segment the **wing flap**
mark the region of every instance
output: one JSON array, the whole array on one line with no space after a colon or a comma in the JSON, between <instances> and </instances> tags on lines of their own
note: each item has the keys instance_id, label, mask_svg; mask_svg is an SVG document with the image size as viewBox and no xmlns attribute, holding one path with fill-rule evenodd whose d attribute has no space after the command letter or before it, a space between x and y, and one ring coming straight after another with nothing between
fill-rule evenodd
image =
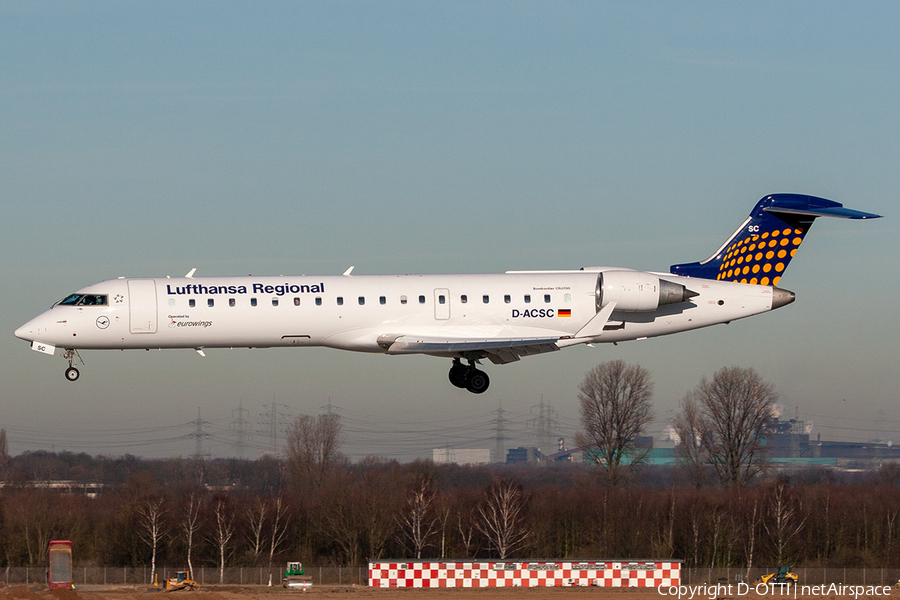
<instances>
[{"instance_id":1,"label":"wing flap","mask_svg":"<svg viewBox=\"0 0 900 600\"><path fill-rule=\"evenodd\" d=\"M560 340L560 336L537 338L511 338L499 339L495 338L471 339L413 336L411 335L383 335L378 337L378 343L385 349L387 354L433 354L453 356L463 356L470 353L481 353L497 365L517 361L522 357L559 350L556 343Z\"/></svg>"}]
</instances>

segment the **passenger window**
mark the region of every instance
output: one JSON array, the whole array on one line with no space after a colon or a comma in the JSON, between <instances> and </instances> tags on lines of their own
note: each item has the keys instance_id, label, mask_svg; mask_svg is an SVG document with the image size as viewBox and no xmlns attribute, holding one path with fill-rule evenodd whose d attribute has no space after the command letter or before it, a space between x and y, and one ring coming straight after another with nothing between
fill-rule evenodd
<instances>
[{"instance_id":1,"label":"passenger window","mask_svg":"<svg viewBox=\"0 0 900 600\"><path fill-rule=\"evenodd\" d=\"M235 307L236 303L236 302L235 298L230 298L229 301L229 306L231 307Z\"/></svg>"},{"instance_id":2,"label":"passenger window","mask_svg":"<svg viewBox=\"0 0 900 600\"><path fill-rule=\"evenodd\" d=\"M320 297L316 297L315 302L316 306L321 306L322 304L322 298Z\"/></svg>"},{"instance_id":3,"label":"passenger window","mask_svg":"<svg viewBox=\"0 0 900 600\"><path fill-rule=\"evenodd\" d=\"M400 300L401 304L403 305L407 304L408 301L407 296L403 295L401 295Z\"/></svg>"},{"instance_id":4,"label":"passenger window","mask_svg":"<svg viewBox=\"0 0 900 600\"><path fill-rule=\"evenodd\" d=\"M508 295L504 295L504 302L508 304L511 302L511 296L507 294Z\"/></svg>"},{"instance_id":5,"label":"passenger window","mask_svg":"<svg viewBox=\"0 0 900 600\"><path fill-rule=\"evenodd\" d=\"M361 306L365 304L365 298L361 296L361 297L358 298L358 302Z\"/></svg>"},{"instance_id":6,"label":"passenger window","mask_svg":"<svg viewBox=\"0 0 900 600\"><path fill-rule=\"evenodd\" d=\"M571 302L571 294L568 293L564 295L564 302L569 303Z\"/></svg>"},{"instance_id":7,"label":"passenger window","mask_svg":"<svg viewBox=\"0 0 900 600\"><path fill-rule=\"evenodd\" d=\"M446 299L444 295L439 295L438 299L439 303L439 304L443 305L446 303Z\"/></svg>"},{"instance_id":8,"label":"passenger window","mask_svg":"<svg viewBox=\"0 0 900 600\"><path fill-rule=\"evenodd\" d=\"M279 301L278 298L272 298L272 306L277 306L279 305Z\"/></svg>"},{"instance_id":9,"label":"passenger window","mask_svg":"<svg viewBox=\"0 0 900 600\"><path fill-rule=\"evenodd\" d=\"M171 308L175 308L175 299L173 298L169 298L168 301L168 306Z\"/></svg>"},{"instance_id":10,"label":"passenger window","mask_svg":"<svg viewBox=\"0 0 900 600\"><path fill-rule=\"evenodd\" d=\"M257 305L257 298L251 298L250 303L252 307L256 307Z\"/></svg>"},{"instance_id":11,"label":"passenger window","mask_svg":"<svg viewBox=\"0 0 900 600\"><path fill-rule=\"evenodd\" d=\"M524 302L527 303L531 303L531 295L525 295L524 298Z\"/></svg>"},{"instance_id":12,"label":"passenger window","mask_svg":"<svg viewBox=\"0 0 900 600\"><path fill-rule=\"evenodd\" d=\"M385 305L386 303L386 297L384 296L380 296L379 298L379 302L381 305Z\"/></svg>"},{"instance_id":13,"label":"passenger window","mask_svg":"<svg viewBox=\"0 0 900 600\"><path fill-rule=\"evenodd\" d=\"M551 297L549 294L545 294L544 297L544 302L546 303L550 303L551 301Z\"/></svg>"},{"instance_id":14,"label":"passenger window","mask_svg":"<svg viewBox=\"0 0 900 600\"><path fill-rule=\"evenodd\" d=\"M483 303L487 304L488 302L489 304L489 295L484 295L483 298Z\"/></svg>"},{"instance_id":15,"label":"passenger window","mask_svg":"<svg viewBox=\"0 0 900 600\"><path fill-rule=\"evenodd\" d=\"M461 295L460 298L460 302L464 304L465 303L467 303L467 295Z\"/></svg>"},{"instance_id":16,"label":"passenger window","mask_svg":"<svg viewBox=\"0 0 900 600\"><path fill-rule=\"evenodd\" d=\"M190 308L194 308L196 305L196 300L192 298L193 299L189 299L189 306Z\"/></svg>"},{"instance_id":17,"label":"passenger window","mask_svg":"<svg viewBox=\"0 0 900 600\"><path fill-rule=\"evenodd\" d=\"M343 297L337 297L337 304L338 306L342 306L343 304Z\"/></svg>"},{"instance_id":18,"label":"passenger window","mask_svg":"<svg viewBox=\"0 0 900 600\"><path fill-rule=\"evenodd\" d=\"M420 295L419 298L419 302L420 304L424 304L425 302L425 297L424 295Z\"/></svg>"},{"instance_id":19,"label":"passenger window","mask_svg":"<svg viewBox=\"0 0 900 600\"><path fill-rule=\"evenodd\" d=\"M208 307L214 307L214 299L212 298L208 298L208 303L207 301Z\"/></svg>"},{"instance_id":20,"label":"passenger window","mask_svg":"<svg viewBox=\"0 0 900 600\"><path fill-rule=\"evenodd\" d=\"M300 306L301 302L301 299L298 297L294 297L294 305L296 306Z\"/></svg>"}]
</instances>

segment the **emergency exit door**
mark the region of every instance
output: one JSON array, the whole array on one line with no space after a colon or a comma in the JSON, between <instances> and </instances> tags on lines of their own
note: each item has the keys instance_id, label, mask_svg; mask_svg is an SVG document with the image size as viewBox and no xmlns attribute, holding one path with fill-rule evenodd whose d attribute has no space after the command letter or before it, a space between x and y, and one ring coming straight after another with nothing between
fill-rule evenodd
<instances>
[{"instance_id":1,"label":"emergency exit door","mask_svg":"<svg viewBox=\"0 0 900 600\"><path fill-rule=\"evenodd\" d=\"M450 318L450 298L448 289L435 289L434 292L435 319L440 320L446 320Z\"/></svg>"}]
</instances>

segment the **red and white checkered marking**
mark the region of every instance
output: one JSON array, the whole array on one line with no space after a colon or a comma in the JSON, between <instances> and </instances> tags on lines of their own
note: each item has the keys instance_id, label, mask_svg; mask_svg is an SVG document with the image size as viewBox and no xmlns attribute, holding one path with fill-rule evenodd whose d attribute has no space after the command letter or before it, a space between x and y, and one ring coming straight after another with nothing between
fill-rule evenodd
<instances>
[{"instance_id":1,"label":"red and white checkered marking","mask_svg":"<svg viewBox=\"0 0 900 600\"><path fill-rule=\"evenodd\" d=\"M427 562L375 561L369 563L369 585L373 587L453 588L583 586L612 587L645 587L676 586L680 584L681 561L567 561L465 562Z\"/></svg>"}]
</instances>

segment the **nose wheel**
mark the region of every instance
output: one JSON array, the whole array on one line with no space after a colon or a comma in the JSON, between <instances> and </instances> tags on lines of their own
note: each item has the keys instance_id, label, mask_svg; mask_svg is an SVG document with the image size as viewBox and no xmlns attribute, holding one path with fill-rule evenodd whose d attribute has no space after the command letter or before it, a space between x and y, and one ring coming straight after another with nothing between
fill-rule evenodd
<instances>
[{"instance_id":1,"label":"nose wheel","mask_svg":"<svg viewBox=\"0 0 900 600\"><path fill-rule=\"evenodd\" d=\"M65 371L65 376L68 381L75 381L79 378L80 374L79 370L73 366L76 358L84 362L81 358L76 349L69 348L64 351L62 357L68 360L69 366Z\"/></svg>"},{"instance_id":2,"label":"nose wheel","mask_svg":"<svg viewBox=\"0 0 900 600\"><path fill-rule=\"evenodd\" d=\"M449 375L449 380L455 387L467 389L470 393L480 394L486 391L490 384L490 379L486 373L476 368L474 361L470 361L469 365L463 365L459 358L453 360Z\"/></svg>"}]
</instances>

